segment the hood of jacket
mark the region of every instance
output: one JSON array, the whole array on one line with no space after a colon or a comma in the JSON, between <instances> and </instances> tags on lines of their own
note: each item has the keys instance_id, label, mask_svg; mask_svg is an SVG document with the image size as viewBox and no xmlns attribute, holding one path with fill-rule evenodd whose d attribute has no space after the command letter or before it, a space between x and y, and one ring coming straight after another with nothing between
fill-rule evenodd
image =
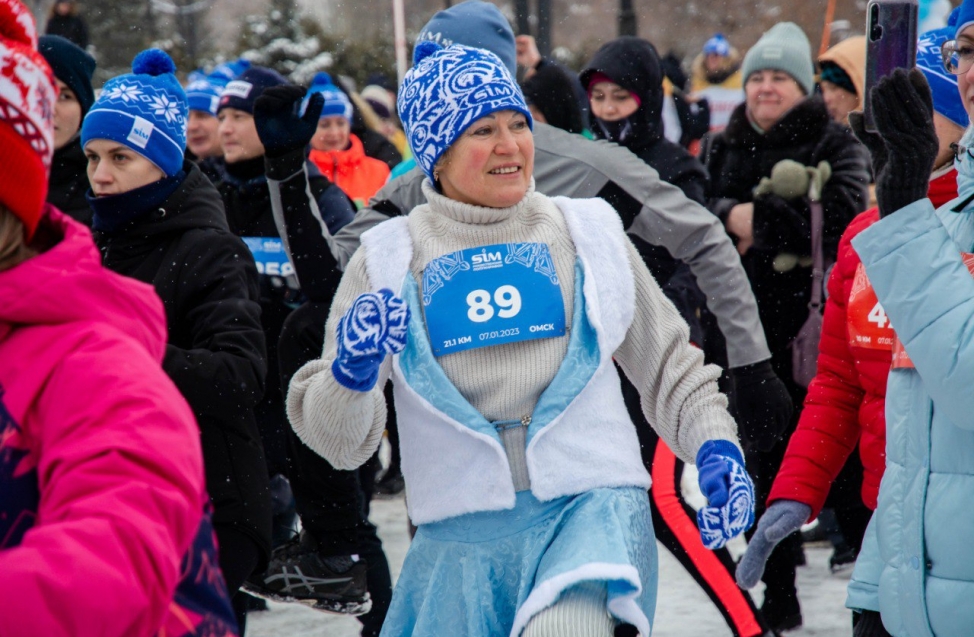
<instances>
[{"instance_id":1,"label":"hood of jacket","mask_svg":"<svg viewBox=\"0 0 974 637\"><path fill-rule=\"evenodd\" d=\"M829 49L817 59L820 66L824 62L832 62L841 68L849 77L856 89L857 95L861 106L865 88L866 40L865 36L854 36L844 40Z\"/></svg>"},{"instance_id":2,"label":"hood of jacket","mask_svg":"<svg viewBox=\"0 0 974 637\"><path fill-rule=\"evenodd\" d=\"M99 253L87 228L48 204L42 220L43 233L49 233L56 242L52 248L0 274L0 344L16 326L48 325L52 326L91 322L105 322L138 340L159 362L163 359L167 337L165 317L162 304L151 286L116 274L103 267Z\"/></svg>"},{"instance_id":3,"label":"hood of jacket","mask_svg":"<svg viewBox=\"0 0 974 637\"><path fill-rule=\"evenodd\" d=\"M663 88L663 76L658 53L652 44L640 38L628 36L618 38L602 46L580 73L580 79L587 92L591 78L597 73L603 74L620 86L638 96L640 103L639 109L628 118L633 127L633 132L622 144L634 151L656 142L663 135L662 112L664 95ZM597 120L593 122L593 133L598 137L601 133Z\"/></svg>"}]
</instances>

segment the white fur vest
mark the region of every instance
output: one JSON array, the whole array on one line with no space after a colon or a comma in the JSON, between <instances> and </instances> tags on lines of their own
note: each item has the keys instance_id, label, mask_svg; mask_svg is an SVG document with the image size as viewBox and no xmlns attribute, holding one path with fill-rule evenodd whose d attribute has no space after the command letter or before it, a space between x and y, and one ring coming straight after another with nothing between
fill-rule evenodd
<instances>
[{"instance_id":1,"label":"white fur vest","mask_svg":"<svg viewBox=\"0 0 974 637\"><path fill-rule=\"evenodd\" d=\"M634 315L634 282L625 244L627 239L617 213L602 199L576 200L560 197L552 199L564 216L577 253L575 307L568 352L554 380L540 398L527 433L526 458L532 493L542 502L599 488L629 486L649 488L651 480L641 460L636 432L626 410L612 356L626 336ZM410 518L419 525L469 513L514 508L515 491L507 456L494 426L465 401L433 359L420 309L414 306L406 350L393 358L393 376L402 460ZM382 223L362 236L368 275L374 288L391 288L412 303L418 303L418 285L409 270L413 254L407 216Z\"/></svg>"}]
</instances>

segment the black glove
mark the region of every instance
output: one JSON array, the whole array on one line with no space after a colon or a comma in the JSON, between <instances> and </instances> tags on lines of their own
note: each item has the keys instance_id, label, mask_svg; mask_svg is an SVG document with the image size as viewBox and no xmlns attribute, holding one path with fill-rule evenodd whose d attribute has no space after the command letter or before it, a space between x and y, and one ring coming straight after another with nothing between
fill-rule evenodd
<instances>
[{"instance_id":1,"label":"black glove","mask_svg":"<svg viewBox=\"0 0 974 637\"><path fill-rule=\"evenodd\" d=\"M738 423L741 440L746 447L755 447L761 451L769 451L782 436L791 422L794 408L791 397L784 383L776 376L769 361L763 361L758 363L729 369L733 384L731 395L731 411Z\"/></svg>"},{"instance_id":2,"label":"black glove","mask_svg":"<svg viewBox=\"0 0 974 637\"><path fill-rule=\"evenodd\" d=\"M853 637L891 637L890 633L884 627L881 620L880 613L869 610L865 610L860 613L854 613L854 628Z\"/></svg>"},{"instance_id":3,"label":"black glove","mask_svg":"<svg viewBox=\"0 0 974 637\"><path fill-rule=\"evenodd\" d=\"M265 89L254 103L254 119L258 135L264 147L266 156L270 158L280 157L296 150L303 149L309 144L316 130L320 114L324 104L324 97L319 93L312 94L306 111L302 117L298 113L299 105L305 96L306 89L293 85L282 85Z\"/></svg>"},{"instance_id":4,"label":"black glove","mask_svg":"<svg viewBox=\"0 0 974 637\"><path fill-rule=\"evenodd\" d=\"M939 150L939 143L933 123L933 104L930 88L922 72L916 69L909 70L896 69L891 75L883 78L870 92L871 105L877 131L884 141L887 152L887 161L881 173L876 176L876 194L881 216L885 217L906 206L927 196L930 175Z\"/></svg>"},{"instance_id":5,"label":"black glove","mask_svg":"<svg viewBox=\"0 0 974 637\"><path fill-rule=\"evenodd\" d=\"M863 112L858 111L854 111L849 113L849 124L854 134L870 153L871 162L874 180L881 173L887 162L887 152L885 143L880 135L874 132L870 132L865 129L865 124Z\"/></svg>"}]
</instances>

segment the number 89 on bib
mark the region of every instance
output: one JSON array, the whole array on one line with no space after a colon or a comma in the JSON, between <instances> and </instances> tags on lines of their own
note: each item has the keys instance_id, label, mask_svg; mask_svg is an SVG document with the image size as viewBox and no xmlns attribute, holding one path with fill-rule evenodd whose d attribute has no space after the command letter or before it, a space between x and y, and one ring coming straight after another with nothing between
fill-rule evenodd
<instances>
[{"instance_id":1,"label":"number 89 on bib","mask_svg":"<svg viewBox=\"0 0 974 637\"><path fill-rule=\"evenodd\" d=\"M560 284L547 245L542 243L520 243L485 246L444 255L430 262L424 270L423 283L423 299L425 319L434 355L440 356L465 350L513 342L565 335L565 313Z\"/></svg>"}]
</instances>

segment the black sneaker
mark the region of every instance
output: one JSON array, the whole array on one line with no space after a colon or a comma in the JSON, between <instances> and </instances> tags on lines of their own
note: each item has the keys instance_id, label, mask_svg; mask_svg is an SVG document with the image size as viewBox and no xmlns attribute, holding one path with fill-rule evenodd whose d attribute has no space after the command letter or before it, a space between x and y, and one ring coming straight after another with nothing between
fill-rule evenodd
<instances>
[{"instance_id":1,"label":"black sneaker","mask_svg":"<svg viewBox=\"0 0 974 637\"><path fill-rule=\"evenodd\" d=\"M245 582L243 588L253 595L280 602L299 602L321 611L355 616L367 613L371 610L372 602L366 586L367 565L356 555L325 557L318 554L316 541L307 533L303 531L299 536L274 551L268 569L263 573L254 575Z\"/></svg>"},{"instance_id":2,"label":"black sneaker","mask_svg":"<svg viewBox=\"0 0 974 637\"><path fill-rule=\"evenodd\" d=\"M795 594L781 596L767 597L767 590L766 597L760 609L767 625L776 633L781 633L798 628L804 624L799 603Z\"/></svg>"},{"instance_id":3,"label":"black sneaker","mask_svg":"<svg viewBox=\"0 0 974 637\"><path fill-rule=\"evenodd\" d=\"M847 545L840 545L835 548L832 555L829 560L829 568L832 573L837 573L851 569L855 564L859 552L852 547Z\"/></svg>"},{"instance_id":4,"label":"black sneaker","mask_svg":"<svg viewBox=\"0 0 974 637\"><path fill-rule=\"evenodd\" d=\"M404 491L405 486L404 479L400 471L396 470L389 470L377 481L374 487L374 496L380 499L390 499L396 497Z\"/></svg>"}]
</instances>

